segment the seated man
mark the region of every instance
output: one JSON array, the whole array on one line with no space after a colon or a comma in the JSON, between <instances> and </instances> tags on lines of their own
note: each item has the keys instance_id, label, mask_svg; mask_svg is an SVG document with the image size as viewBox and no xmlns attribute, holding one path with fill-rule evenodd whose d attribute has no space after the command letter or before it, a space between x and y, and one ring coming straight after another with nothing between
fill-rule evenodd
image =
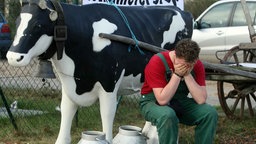
<instances>
[{"instance_id":1,"label":"seated man","mask_svg":"<svg viewBox=\"0 0 256 144\"><path fill-rule=\"evenodd\" d=\"M150 60L145 69L145 81L142 87L141 93L140 106L141 112L145 120L149 121L157 127L159 140L159 144L177 144L178 128L178 122L187 125L196 125L195 130L195 144L209 144L213 143L214 137L216 131L218 116L217 112L215 108L205 103L207 98L207 95L205 79L205 71L202 62L198 59L199 55L200 49L197 43L189 39L184 39L178 42L174 50L162 52L153 56ZM192 97L188 97L189 92ZM165 72L169 70L169 74Z\"/></svg>"}]
</instances>

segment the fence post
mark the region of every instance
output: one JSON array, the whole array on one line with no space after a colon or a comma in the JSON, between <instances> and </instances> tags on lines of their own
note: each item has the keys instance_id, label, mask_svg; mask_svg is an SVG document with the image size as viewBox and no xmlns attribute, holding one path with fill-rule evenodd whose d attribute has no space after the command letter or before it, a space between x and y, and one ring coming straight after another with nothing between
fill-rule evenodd
<instances>
[{"instance_id":1,"label":"fence post","mask_svg":"<svg viewBox=\"0 0 256 144\"><path fill-rule=\"evenodd\" d=\"M13 125L16 131L17 129L18 131L18 128L16 124L13 116L9 106L6 99L4 95L1 86L0 88L0 94L3 102L7 111L9 117L11 121L11 122Z\"/></svg>"}]
</instances>

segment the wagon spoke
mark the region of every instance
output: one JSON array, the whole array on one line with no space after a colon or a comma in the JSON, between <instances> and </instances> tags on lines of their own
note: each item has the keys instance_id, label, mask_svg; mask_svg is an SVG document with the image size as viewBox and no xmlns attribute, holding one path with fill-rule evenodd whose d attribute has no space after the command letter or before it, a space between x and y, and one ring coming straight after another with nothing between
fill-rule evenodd
<instances>
[{"instance_id":1,"label":"wagon spoke","mask_svg":"<svg viewBox=\"0 0 256 144\"><path fill-rule=\"evenodd\" d=\"M244 114L245 101L245 97L242 97L241 99L241 103L240 114L241 119L242 118Z\"/></svg>"},{"instance_id":2,"label":"wagon spoke","mask_svg":"<svg viewBox=\"0 0 256 144\"><path fill-rule=\"evenodd\" d=\"M254 93L251 93L251 95L255 102L256 102L256 97Z\"/></svg>"},{"instance_id":3,"label":"wagon spoke","mask_svg":"<svg viewBox=\"0 0 256 144\"><path fill-rule=\"evenodd\" d=\"M250 115L252 118L254 116L254 112L252 106L251 100L250 99L250 95L247 95L246 98L247 102Z\"/></svg>"},{"instance_id":4,"label":"wagon spoke","mask_svg":"<svg viewBox=\"0 0 256 144\"><path fill-rule=\"evenodd\" d=\"M248 57L249 57L250 62L255 62L255 58L256 58L256 56L255 53L256 51L255 50L250 50L248 51L248 55L249 55ZM250 55L249 54L250 54ZM249 56L250 56L250 57Z\"/></svg>"},{"instance_id":5,"label":"wagon spoke","mask_svg":"<svg viewBox=\"0 0 256 144\"><path fill-rule=\"evenodd\" d=\"M242 61L247 62L249 61L247 60L249 56L250 52L249 50L249 52L245 51L244 52L244 60Z\"/></svg>"},{"instance_id":6,"label":"wagon spoke","mask_svg":"<svg viewBox=\"0 0 256 144\"><path fill-rule=\"evenodd\" d=\"M240 97L238 97L235 102L231 110L232 113L234 114L238 104L240 100Z\"/></svg>"},{"instance_id":7,"label":"wagon spoke","mask_svg":"<svg viewBox=\"0 0 256 144\"><path fill-rule=\"evenodd\" d=\"M235 53L234 52L233 56L236 64L238 65L239 64L239 60L237 54Z\"/></svg>"}]
</instances>

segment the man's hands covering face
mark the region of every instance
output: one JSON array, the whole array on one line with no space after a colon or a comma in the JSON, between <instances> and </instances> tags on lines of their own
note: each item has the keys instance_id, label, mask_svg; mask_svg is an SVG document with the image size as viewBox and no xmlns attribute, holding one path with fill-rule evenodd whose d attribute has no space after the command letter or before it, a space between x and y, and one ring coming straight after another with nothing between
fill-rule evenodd
<instances>
[{"instance_id":1,"label":"man's hands covering face","mask_svg":"<svg viewBox=\"0 0 256 144\"><path fill-rule=\"evenodd\" d=\"M183 76L182 77L187 75L191 73L190 72L193 70L194 64L195 63L175 63L174 66L174 72L178 74L179 76Z\"/></svg>"}]
</instances>

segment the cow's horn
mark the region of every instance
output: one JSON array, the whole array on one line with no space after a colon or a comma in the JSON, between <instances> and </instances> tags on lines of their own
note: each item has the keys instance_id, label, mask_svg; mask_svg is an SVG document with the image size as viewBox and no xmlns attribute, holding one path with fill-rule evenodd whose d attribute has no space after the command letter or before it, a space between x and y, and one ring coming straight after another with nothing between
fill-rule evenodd
<instances>
[{"instance_id":1,"label":"cow's horn","mask_svg":"<svg viewBox=\"0 0 256 144\"><path fill-rule=\"evenodd\" d=\"M49 16L51 20L51 21L55 21L58 17L58 13L57 12L53 10L53 11L50 12Z\"/></svg>"},{"instance_id":2,"label":"cow's horn","mask_svg":"<svg viewBox=\"0 0 256 144\"><path fill-rule=\"evenodd\" d=\"M38 4L41 9L47 9L47 5L45 0L40 0Z\"/></svg>"}]
</instances>

